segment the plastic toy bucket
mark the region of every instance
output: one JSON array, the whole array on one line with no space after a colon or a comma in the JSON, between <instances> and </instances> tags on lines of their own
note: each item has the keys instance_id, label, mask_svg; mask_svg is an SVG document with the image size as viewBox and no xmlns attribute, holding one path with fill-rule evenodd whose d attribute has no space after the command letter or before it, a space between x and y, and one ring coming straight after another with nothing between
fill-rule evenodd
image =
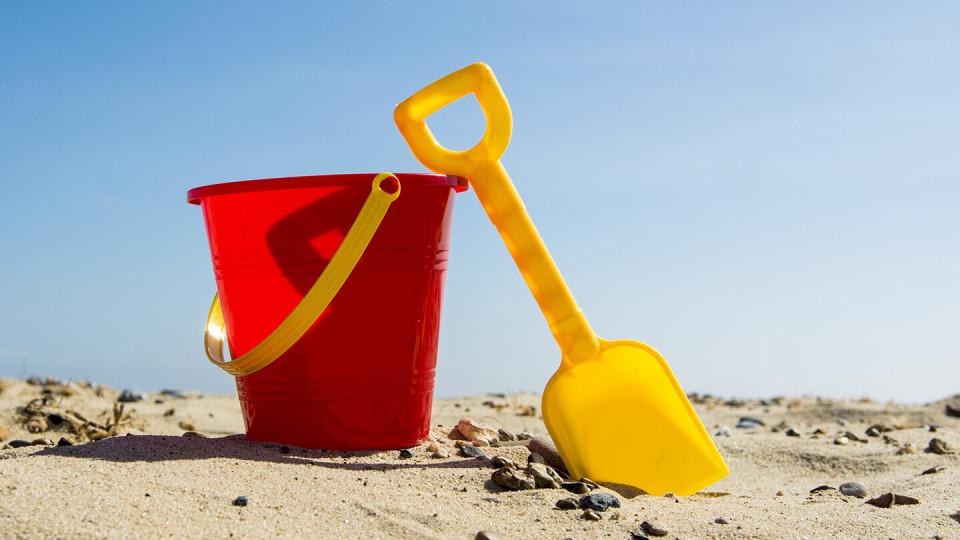
<instances>
[{"instance_id":1,"label":"plastic toy bucket","mask_svg":"<svg viewBox=\"0 0 960 540\"><path fill-rule=\"evenodd\" d=\"M424 439L429 432L443 284L448 258L454 193L466 190L466 181L456 177L427 174L397 174L403 193L393 202L352 272L327 307L303 336L274 362L254 373L235 378L248 439L332 450L383 449L409 447ZM371 174L348 174L245 181L205 186L188 191L188 202L202 206L229 348L236 359L265 339L297 306L333 257L370 191Z\"/></svg>"}]
</instances>

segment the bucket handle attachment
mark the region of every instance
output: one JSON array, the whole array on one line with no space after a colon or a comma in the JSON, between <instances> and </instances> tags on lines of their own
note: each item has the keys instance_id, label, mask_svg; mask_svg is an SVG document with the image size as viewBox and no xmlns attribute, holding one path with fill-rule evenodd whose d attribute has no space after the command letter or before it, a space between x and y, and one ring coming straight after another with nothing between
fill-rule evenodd
<instances>
[{"instance_id":1,"label":"bucket handle attachment","mask_svg":"<svg viewBox=\"0 0 960 540\"><path fill-rule=\"evenodd\" d=\"M209 313L204 336L204 348L209 361L234 376L246 376L265 368L281 356L305 334L337 294L355 267L382 221L391 203L400 196L400 180L391 173L384 172L377 175L373 180L371 190L357 217L335 253L314 284L290 314L262 341L246 353L228 362L223 357L223 343L226 335L225 326L219 295L215 294ZM386 179L392 179L397 189L391 194L381 186Z\"/></svg>"}]
</instances>

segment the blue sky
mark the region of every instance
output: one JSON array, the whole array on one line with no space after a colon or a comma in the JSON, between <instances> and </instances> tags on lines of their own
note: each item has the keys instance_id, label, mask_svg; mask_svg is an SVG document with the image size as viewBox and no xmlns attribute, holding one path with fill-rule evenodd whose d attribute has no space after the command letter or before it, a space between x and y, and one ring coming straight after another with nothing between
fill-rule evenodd
<instances>
[{"instance_id":1,"label":"blue sky","mask_svg":"<svg viewBox=\"0 0 960 540\"><path fill-rule=\"evenodd\" d=\"M601 336L644 340L663 352L686 390L745 396L810 393L922 401L960 392L956 337L960 328L960 151L960 8L956 3L816 2L792 3L556 2L404 3L350 2L339 7L317 2L84 2L0 4L0 375L51 374L146 390L170 387L230 392L233 380L206 362L199 344L214 283L200 211L184 202L185 190L203 184L250 178L378 170L421 171L392 123L392 106L430 81L476 60L492 65L514 109L514 137L503 161L578 299ZM559 362L558 352L518 273L471 191L458 197L445 302L437 387L438 395L541 389ZM465 101L430 118L439 137L453 147L469 147L483 130L477 105Z\"/></svg>"}]
</instances>

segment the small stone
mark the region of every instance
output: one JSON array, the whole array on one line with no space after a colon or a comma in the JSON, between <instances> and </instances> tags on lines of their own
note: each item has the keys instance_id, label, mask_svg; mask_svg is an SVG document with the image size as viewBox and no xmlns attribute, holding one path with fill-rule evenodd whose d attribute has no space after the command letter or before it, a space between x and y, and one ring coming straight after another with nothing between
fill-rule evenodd
<instances>
[{"instance_id":1,"label":"small stone","mask_svg":"<svg viewBox=\"0 0 960 540\"><path fill-rule=\"evenodd\" d=\"M592 494L584 495L579 502L581 508L586 509L590 509L600 511L604 511L611 507L616 508L620 508L621 506L619 498L612 494L606 493L594 493Z\"/></svg>"},{"instance_id":2,"label":"small stone","mask_svg":"<svg viewBox=\"0 0 960 540\"><path fill-rule=\"evenodd\" d=\"M881 423L877 423L879 424L874 424L867 428L867 432L874 432L878 434L884 433L888 432L893 431L893 428ZM873 436L878 436L876 435L870 435ZM869 435L871 433L866 433Z\"/></svg>"},{"instance_id":3,"label":"small stone","mask_svg":"<svg viewBox=\"0 0 960 540\"><path fill-rule=\"evenodd\" d=\"M539 463L531 463L527 465L526 472L533 477L537 488L554 489L559 489L564 481L560 476L553 468L548 465Z\"/></svg>"},{"instance_id":4,"label":"small stone","mask_svg":"<svg viewBox=\"0 0 960 540\"><path fill-rule=\"evenodd\" d=\"M945 466L939 465L927 469L921 472L921 475L925 475L934 474L941 472L945 470Z\"/></svg>"},{"instance_id":5,"label":"small stone","mask_svg":"<svg viewBox=\"0 0 960 540\"><path fill-rule=\"evenodd\" d=\"M551 438L547 437L535 437L529 440L528 447L530 452L540 454L546 463L555 469L564 473L569 472L557 448Z\"/></svg>"},{"instance_id":6,"label":"small stone","mask_svg":"<svg viewBox=\"0 0 960 540\"><path fill-rule=\"evenodd\" d=\"M515 469L519 469L519 466L512 459L502 456L495 456L491 462L494 467L499 468L507 467Z\"/></svg>"},{"instance_id":7,"label":"small stone","mask_svg":"<svg viewBox=\"0 0 960 540\"><path fill-rule=\"evenodd\" d=\"M836 419L837 424L842 425L840 426L845 426L848 424L848 420L845 420L847 419L841 417Z\"/></svg>"},{"instance_id":8,"label":"small stone","mask_svg":"<svg viewBox=\"0 0 960 540\"><path fill-rule=\"evenodd\" d=\"M434 453L439 451L441 447L437 441L430 441L429 445L427 447L427 452L429 452Z\"/></svg>"},{"instance_id":9,"label":"small stone","mask_svg":"<svg viewBox=\"0 0 960 540\"><path fill-rule=\"evenodd\" d=\"M568 497L561 499L556 502L556 508L563 510L573 510L579 508L579 503L577 499L572 497Z\"/></svg>"},{"instance_id":10,"label":"small stone","mask_svg":"<svg viewBox=\"0 0 960 540\"><path fill-rule=\"evenodd\" d=\"M654 537L662 537L668 535L669 531L659 526L654 524L647 521L641 522L641 529L647 534Z\"/></svg>"},{"instance_id":11,"label":"small stone","mask_svg":"<svg viewBox=\"0 0 960 540\"><path fill-rule=\"evenodd\" d=\"M117 399L117 401L123 403L127 403L138 402L143 400L143 396L135 393L125 388Z\"/></svg>"},{"instance_id":12,"label":"small stone","mask_svg":"<svg viewBox=\"0 0 960 540\"><path fill-rule=\"evenodd\" d=\"M24 447L31 446L31 442L24 440L16 439L8 442L7 444L12 448L19 448Z\"/></svg>"},{"instance_id":13,"label":"small stone","mask_svg":"<svg viewBox=\"0 0 960 540\"><path fill-rule=\"evenodd\" d=\"M850 441L849 437L843 436L839 436L834 440L834 444L837 445L848 445Z\"/></svg>"},{"instance_id":14,"label":"small stone","mask_svg":"<svg viewBox=\"0 0 960 540\"><path fill-rule=\"evenodd\" d=\"M531 452L528 457L527 462L530 463L534 463L545 464L546 462L542 455L535 452Z\"/></svg>"},{"instance_id":15,"label":"small stone","mask_svg":"<svg viewBox=\"0 0 960 540\"><path fill-rule=\"evenodd\" d=\"M813 437L814 436L818 436L826 434L826 433L827 432L820 428L818 428L812 432Z\"/></svg>"},{"instance_id":16,"label":"small stone","mask_svg":"<svg viewBox=\"0 0 960 540\"><path fill-rule=\"evenodd\" d=\"M929 441L926 452L942 455L953 454L954 452L950 446L944 439L934 438Z\"/></svg>"},{"instance_id":17,"label":"small stone","mask_svg":"<svg viewBox=\"0 0 960 540\"><path fill-rule=\"evenodd\" d=\"M729 523L726 519L722 517L719 517L715 519L714 522L718 524L725 525Z\"/></svg>"},{"instance_id":18,"label":"small stone","mask_svg":"<svg viewBox=\"0 0 960 540\"><path fill-rule=\"evenodd\" d=\"M731 435L731 431L729 427L723 426L715 433L716 438L717 437L730 437Z\"/></svg>"},{"instance_id":19,"label":"small stone","mask_svg":"<svg viewBox=\"0 0 960 540\"><path fill-rule=\"evenodd\" d=\"M466 457L482 458L486 458L486 454L479 448L478 448L472 444L468 443L460 446L459 451L460 455Z\"/></svg>"},{"instance_id":20,"label":"small stone","mask_svg":"<svg viewBox=\"0 0 960 540\"><path fill-rule=\"evenodd\" d=\"M866 435L872 437L879 437L880 435L880 431L876 429L877 428L870 426L865 432Z\"/></svg>"},{"instance_id":21,"label":"small stone","mask_svg":"<svg viewBox=\"0 0 960 540\"><path fill-rule=\"evenodd\" d=\"M960 404L956 405L949 404L949 403L945 405L945 414L950 417L960 418Z\"/></svg>"},{"instance_id":22,"label":"small stone","mask_svg":"<svg viewBox=\"0 0 960 540\"><path fill-rule=\"evenodd\" d=\"M745 417L740 418L735 427L743 429L765 426L764 422L758 419L751 417Z\"/></svg>"},{"instance_id":23,"label":"small stone","mask_svg":"<svg viewBox=\"0 0 960 540\"><path fill-rule=\"evenodd\" d=\"M246 507L248 504L248 497L246 496L238 496L237 498L233 500L232 504L235 506Z\"/></svg>"},{"instance_id":24,"label":"small stone","mask_svg":"<svg viewBox=\"0 0 960 540\"><path fill-rule=\"evenodd\" d=\"M775 495L779 497L784 495L784 492L782 490L778 490Z\"/></svg>"},{"instance_id":25,"label":"small stone","mask_svg":"<svg viewBox=\"0 0 960 540\"><path fill-rule=\"evenodd\" d=\"M495 533L490 531L480 531L475 535L474 540L501 540L501 537Z\"/></svg>"},{"instance_id":26,"label":"small stone","mask_svg":"<svg viewBox=\"0 0 960 540\"><path fill-rule=\"evenodd\" d=\"M912 454L916 452L916 447L913 443L906 443L896 451L896 455Z\"/></svg>"},{"instance_id":27,"label":"small stone","mask_svg":"<svg viewBox=\"0 0 960 540\"><path fill-rule=\"evenodd\" d=\"M413 453L411 450L407 449L403 449L399 451L399 459L409 459L413 457Z\"/></svg>"},{"instance_id":28,"label":"small stone","mask_svg":"<svg viewBox=\"0 0 960 540\"><path fill-rule=\"evenodd\" d=\"M171 398L182 399L186 397L181 391L174 389L161 389L160 394Z\"/></svg>"},{"instance_id":29,"label":"small stone","mask_svg":"<svg viewBox=\"0 0 960 540\"><path fill-rule=\"evenodd\" d=\"M890 508L894 505L906 505L919 504L919 500L915 498L896 494L889 492L867 501L865 503L880 508Z\"/></svg>"},{"instance_id":30,"label":"small stone","mask_svg":"<svg viewBox=\"0 0 960 540\"><path fill-rule=\"evenodd\" d=\"M533 438L534 436L531 432L527 431L523 431L518 434L517 435L517 439L520 440L529 440Z\"/></svg>"},{"instance_id":31,"label":"small stone","mask_svg":"<svg viewBox=\"0 0 960 540\"><path fill-rule=\"evenodd\" d=\"M48 438L38 438L31 441L31 445L38 446L55 446L55 442Z\"/></svg>"},{"instance_id":32,"label":"small stone","mask_svg":"<svg viewBox=\"0 0 960 540\"><path fill-rule=\"evenodd\" d=\"M449 457L449 453L445 450L441 449L431 454L431 458L438 459L444 459Z\"/></svg>"},{"instance_id":33,"label":"small stone","mask_svg":"<svg viewBox=\"0 0 960 540\"><path fill-rule=\"evenodd\" d=\"M33 433L41 433L47 431L49 426L45 418L41 416L34 416L27 421L24 425L28 432Z\"/></svg>"},{"instance_id":34,"label":"small stone","mask_svg":"<svg viewBox=\"0 0 960 540\"><path fill-rule=\"evenodd\" d=\"M800 437L801 435L800 433L793 428L788 428L785 432L786 435L792 437Z\"/></svg>"},{"instance_id":35,"label":"small stone","mask_svg":"<svg viewBox=\"0 0 960 540\"><path fill-rule=\"evenodd\" d=\"M585 494L590 493L591 489L586 483L582 482L563 482L561 485L562 488L573 493L578 494Z\"/></svg>"},{"instance_id":36,"label":"small stone","mask_svg":"<svg viewBox=\"0 0 960 540\"><path fill-rule=\"evenodd\" d=\"M867 494L867 490L864 484L857 482L847 482L839 485L839 490L842 494L859 498L865 498Z\"/></svg>"},{"instance_id":37,"label":"small stone","mask_svg":"<svg viewBox=\"0 0 960 540\"><path fill-rule=\"evenodd\" d=\"M196 431L196 427L195 426L192 422L186 421L179 421L178 426L182 429L186 431Z\"/></svg>"},{"instance_id":38,"label":"small stone","mask_svg":"<svg viewBox=\"0 0 960 540\"><path fill-rule=\"evenodd\" d=\"M525 472L515 469L506 467L495 470L491 477L492 481L497 485L508 490L521 490L534 489L536 485L534 478Z\"/></svg>"},{"instance_id":39,"label":"small stone","mask_svg":"<svg viewBox=\"0 0 960 540\"><path fill-rule=\"evenodd\" d=\"M851 441L866 443L870 441L867 439L861 438L854 433L849 431L844 432L840 435L847 437Z\"/></svg>"},{"instance_id":40,"label":"small stone","mask_svg":"<svg viewBox=\"0 0 960 540\"><path fill-rule=\"evenodd\" d=\"M66 437L62 437L58 440L57 445L58 447L73 446L73 442L72 442L68 439Z\"/></svg>"},{"instance_id":41,"label":"small stone","mask_svg":"<svg viewBox=\"0 0 960 540\"><path fill-rule=\"evenodd\" d=\"M491 442L499 440L499 434L497 430L490 426L476 421L468 417L463 417L458 422L457 429L464 438L472 443L476 446L489 446Z\"/></svg>"},{"instance_id":42,"label":"small stone","mask_svg":"<svg viewBox=\"0 0 960 540\"><path fill-rule=\"evenodd\" d=\"M517 441L517 436L511 432L505 429L501 428L498 431L499 440L504 442L511 441Z\"/></svg>"},{"instance_id":43,"label":"small stone","mask_svg":"<svg viewBox=\"0 0 960 540\"><path fill-rule=\"evenodd\" d=\"M828 485L820 485L810 490L811 494L819 492L831 490L835 490L836 489Z\"/></svg>"},{"instance_id":44,"label":"small stone","mask_svg":"<svg viewBox=\"0 0 960 540\"><path fill-rule=\"evenodd\" d=\"M899 445L899 441L887 435L882 435L883 440L885 444L888 444L896 446Z\"/></svg>"},{"instance_id":45,"label":"small stone","mask_svg":"<svg viewBox=\"0 0 960 540\"><path fill-rule=\"evenodd\" d=\"M173 408L171 408L167 410L163 413L164 418L165 417L170 417L174 415L175 413L175 409Z\"/></svg>"},{"instance_id":46,"label":"small stone","mask_svg":"<svg viewBox=\"0 0 960 540\"><path fill-rule=\"evenodd\" d=\"M182 435L182 437L189 438L208 438L205 434L194 431L185 431Z\"/></svg>"},{"instance_id":47,"label":"small stone","mask_svg":"<svg viewBox=\"0 0 960 540\"><path fill-rule=\"evenodd\" d=\"M598 521L602 520L602 516L598 512L588 509L581 514L580 519L592 521Z\"/></svg>"},{"instance_id":48,"label":"small stone","mask_svg":"<svg viewBox=\"0 0 960 540\"><path fill-rule=\"evenodd\" d=\"M532 405L527 404L518 406L516 415L526 417L532 417L536 416L537 412L537 408Z\"/></svg>"}]
</instances>

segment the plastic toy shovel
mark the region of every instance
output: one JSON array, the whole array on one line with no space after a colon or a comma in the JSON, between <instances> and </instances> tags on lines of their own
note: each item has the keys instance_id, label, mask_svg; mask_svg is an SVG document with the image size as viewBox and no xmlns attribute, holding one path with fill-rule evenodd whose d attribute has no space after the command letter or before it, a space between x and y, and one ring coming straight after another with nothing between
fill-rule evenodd
<instances>
[{"instance_id":1,"label":"plastic toy shovel","mask_svg":"<svg viewBox=\"0 0 960 540\"><path fill-rule=\"evenodd\" d=\"M645 343L625 340L609 341L597 337L565 283L499 159L509 143L512 127L510 107L490 67L477 62L434 82L397 106L394 120L418 160L435 172L468 177L491 221L495 225L543 313L562 352L562 363L543 391L543 416L547 427L573 477L633 486L657 496L670 491L682 495L692 494L729 474L727 467L664 359ZM438 144L426 123L426 117L468 93L474 93L486 117L486 130L479 144L466 151L452 151Z\"/></svg>"}]
</instances>

